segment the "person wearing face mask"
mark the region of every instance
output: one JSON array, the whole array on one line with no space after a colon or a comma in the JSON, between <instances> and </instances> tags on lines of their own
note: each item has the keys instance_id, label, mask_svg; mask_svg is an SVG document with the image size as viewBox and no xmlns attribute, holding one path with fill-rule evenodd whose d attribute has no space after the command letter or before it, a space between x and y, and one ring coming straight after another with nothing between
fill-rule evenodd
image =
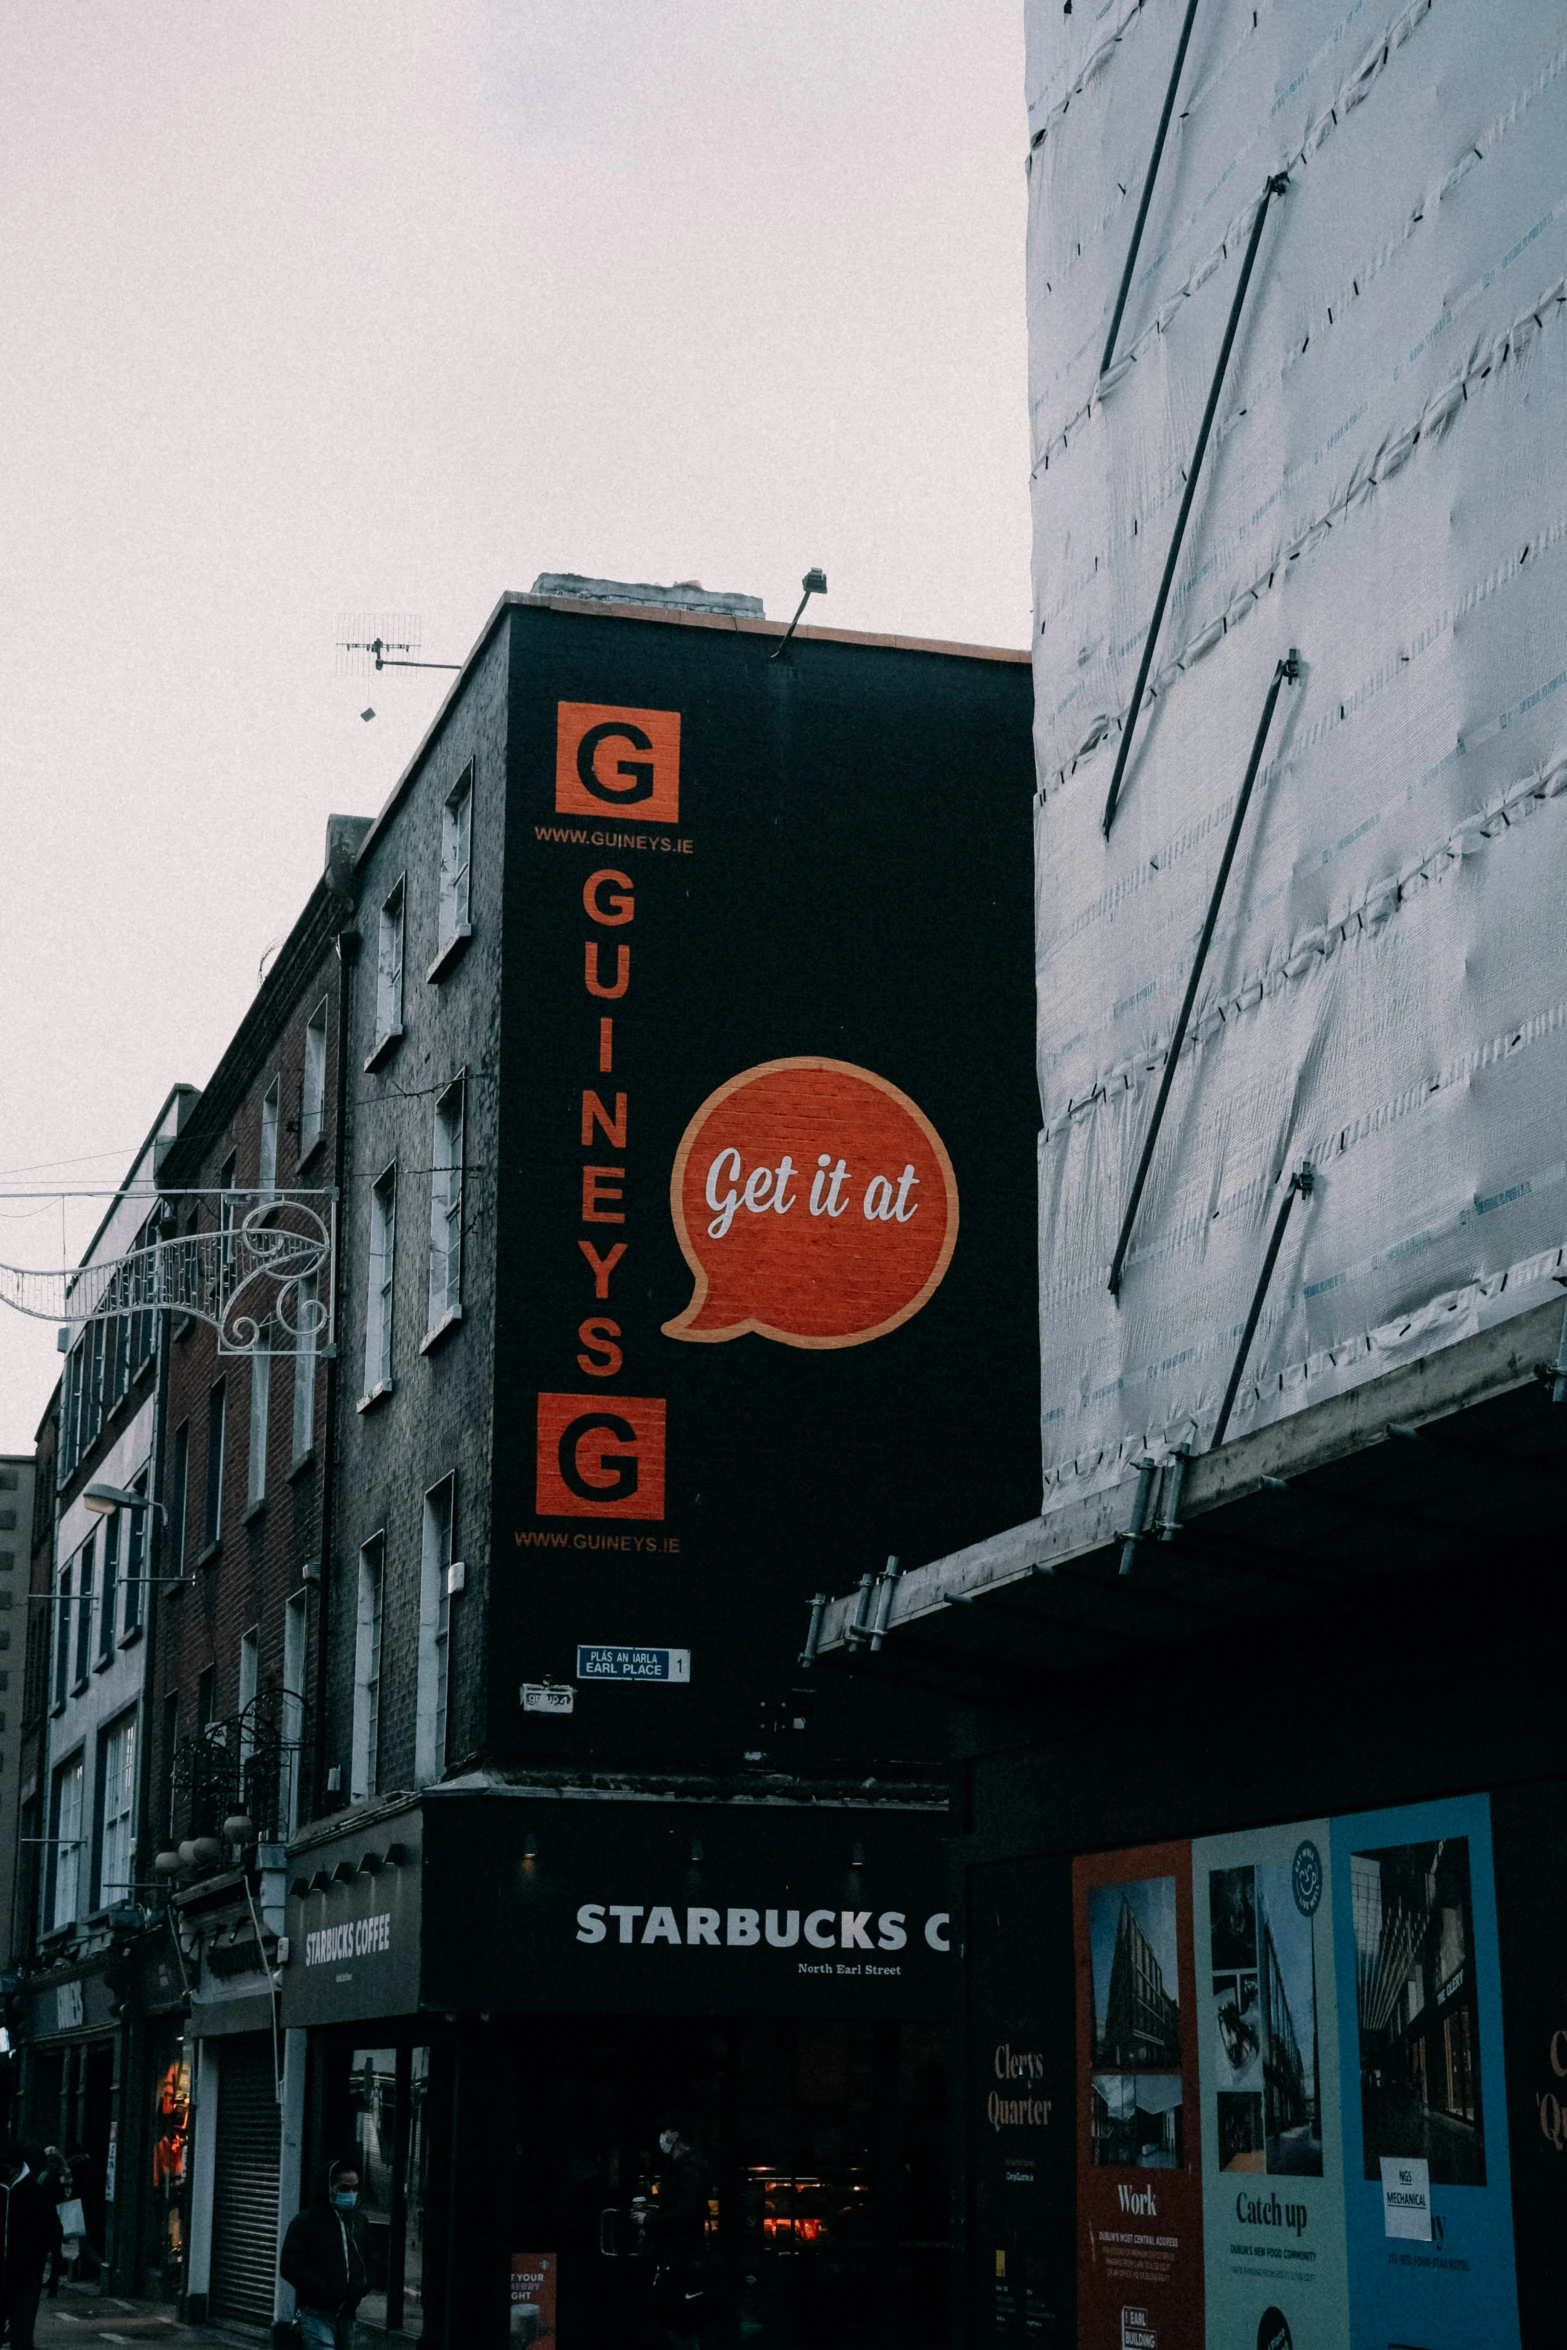
<instances>
[{"instance_id":1,"label":"person wearing face mask","mask_svg":"<svg viewBox=\"0 0 1567 2350\"><path fill-rule=\"evenodd\" d=\"M359 2203L359 2174L351 2162L328 2163L318 2177L311 2203L289 2224L280 2260L280 2274L294 2289L303 2350L355 2350L357 2331L355 2313L364 2294L374 2283L375 2256L372 2232Z\"/></svg>"}]
</instances>

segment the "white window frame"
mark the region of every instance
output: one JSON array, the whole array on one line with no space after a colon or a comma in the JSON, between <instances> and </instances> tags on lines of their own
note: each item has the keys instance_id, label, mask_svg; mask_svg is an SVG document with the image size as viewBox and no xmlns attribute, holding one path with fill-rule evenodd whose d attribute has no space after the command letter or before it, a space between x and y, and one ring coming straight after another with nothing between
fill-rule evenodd
<instances>
[{"instance_id":1,"label":"white window frame","mask_svg":"<svg viewBox=\"0 0 1567 2350\"><path fill-rule=\"evenodd\" d=\"M301 1166L307 1161L321 1141L325 1130L328 999L324 997L307 1021L304 1033L298 1161Z\"/></svg>"},{"instance_id":2,"label":"white window frame","mask_svg":"<svg viewBox=\"0 0 1567 2350\"><path fill-rule=\"evenodd\" d=\"M92 1664L92 1623L95 1592L97 1545L96 1535L90 1535L77 1554L76 1638L72 1672L72 1692L82 1689L88 1681Z\"/></svg>"},{"instance_id":3,"label":"white window frame","mask_svg":"<svg viewBox=\"0 0 1567 2350\"><path fill-rule=\"evenodd\" d=\"M301 1803L305 1701L304 1693L308 1648L308 1592L301 1588L285 1602L281 1715L284 1769L286 1773L285 1810L287 1833L291 1841L298 1828Z\"/></svg>"},{"instance_id":4,"label":"white window frame","mask_svg":"<svg viewBox=\"0 0 1567 2350\"><path fill-rule=\"evenodd\" d=\"M104 1909L129 1900L134 1889L134 1821L136 1765L136 1713L134 1707L108 1725L101 1739L102 1819L99 1848L98 1905Z\"/></svg>"},{"instance_id":5,"label":"white window frame","mask_svg":"<svg viewBox=\"0 0 1567 2350\"><path fill-rule=\"evenodd\" d=\"M379 1533L362 1546L359 1555L350 1772L350 1800L357 1802L369 1799L377 1790L380 1688L385 1576L385 1536Z\"/></svg>"},{"instance_id":6,"label":"white window frame","mask_svg":"<svg viewBox=\"0 0 1567 2350\"><path fill-rule=\"evenodd\" d=\"M314 1327L315 1310L319 1301L319 1275L312 1273L301 1277L296 1286L297 1349L294 1355L294 1381L292 1407L292 1463L296 1468L313 1451L318 1357L318 1335Z\"/></svg>"},{"instance_id":7,"label":"white window frame","mask_svg":"<svg viewBox=\"0 0 1567 2350\"><path fill-rule=\"evenodd\" d=\"M427 1332L431 1339L461 1315L462 1242L465 1136L465 1077L461 1074L436 1098L433 1118Z\"/></svg>"},{"instance_id":8,"label":"white window frame","mask_svg":"<svg viewBox=\"0 0 1567 2350\"><path fill-rule=\"evenodd\" d=\"M51 1706L55 1712L62 1710L69 1694L70 1682L70 1656L73 1627L72 1612L75 1561L65 1561L59 1572L56 1602L58 1616L52 1674Z\"/></svg>"},{"instance_id":9,"label":"white window frame","mask_svg":"<svg viewBox=\"0 0 1567 2350\"><path fill-rule=\"evenodd\" d=\"M265 1500L267 1489L267 1457L270 1417L270 1395L272 1375L272 1329L266 1324L259 1333L256 1347L250 1358L249 1451L247 1465L247 1508L252 1508Z\"/></svg>"},{"instance_id":10,"label":"white window frame","mask_svg":"<svg viewBox=\"0 0 1567 2350\"><path fill-rule=\"evenodd\" d=\"M231 1153L219 1171L218 1187L220 1194L218 1213L221 1236L220 1254L222 1278L226 1282L233 1277L236 1255L235 1231L237 1202L233 1196L237 1182L237 1154Z\"/></svg>"},{"instance_id":11,"label":"white window frame","mask_svg":"<svg viewBox=\"0 0 1567 2350\"><path fill-rule=\"evenodd\" d=\"M457 942L471 936L471 857L475 762L470 760L450 793L442 803L438 887L437 956L430 975L438 977L446 954Z\"/></svg>"},{"instance_id":12,"label":"white window frame","mask_svg":"<svg viewBox=\"0 0 1567 2350\"><path fill-rule=\"evenodd\" d=\"M427 1491L423 1501L416 1718L415 1785L423 1786L439 1780L445 1767L449 1689L450 1575L455 1539L456 1479L455 1472Z\"/></svg>"},{"instance_id":13,"label":"white window frame","mask_svg":"<svg viewBox=\"0 0 1567 2350\"><path fill-rule=\"evenodd\" d=\"M223 1492L227 1447L227 1380L220 1377L208 1391L206 1479L203 1498L203 1553L217 1545L223 1537ZM219 1399L214 1411L214 1398Z\"/></svg>"},{"instance_id":14,"label":"white window frame","mask_svg":"<svg viewBox=\"0 0 1567 2350\"><path fill-rule=\"evenodd\" d=\"M395 1162L376 1179L371 1192L365 1337L364 1403L392 1390L395 1291L397 1166Z\"/></svg>"},{"instance_id":15,"label":"white window frame","mask_svg":"<svg viewBox=\"0 0 1567 2350\"><path fill-rule=\"evenodd\" d=\"M239 1758L242 1771L256 1747L254 1705L259 1689L260 1635L259 1626L252 1626L241 1637L239 1645L237 1680L237 1715L239 1723ZM244 1792L242 1786L241 1800L243 1806Z\"/></svg>"},{"instance_id":16,"label":"white window frame","mask_svg":"<svg viewBox=\"0 0 1567 2350\"><path fill-rule=\"evenodd\" d=\"M82 1837L85 1784L85 1756L79 1752L56 1768L51 1805L54 1864L49 1928L52 1932L74 1923L77 1916L81 1884Z\"/></svg>"},{"instance_id":17,"label":"white window frame","mask_svg":"<svg viewBox=\"0 0 1567 2350\"><path fill-rule=\"evenodd\" d=\"M258 1157L257 1191L265 1199L276 1192L281 1103L281 1079L275 1076L261 1103Z\"/></svg>"},{"instance_id":18,"label":"white window frame","mask_svg":"<svg viewBox=\"0 0 1567 2350\"><path fill-rule=\"evenodd\" d=\"M375 1021L371 1066L384 1049L403 1034L406 928L406 875L399 877L383 901L378 912Z\"/></svg>"}]
</instances>

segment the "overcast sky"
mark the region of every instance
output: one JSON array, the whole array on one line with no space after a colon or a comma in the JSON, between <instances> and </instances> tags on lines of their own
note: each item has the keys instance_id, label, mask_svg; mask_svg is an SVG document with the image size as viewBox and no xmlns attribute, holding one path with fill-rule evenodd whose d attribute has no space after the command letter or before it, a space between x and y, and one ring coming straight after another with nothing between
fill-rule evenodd
<instances>
[{"instance_id":1,"label":"overcast sky","mask_svg":"<svg viewBox=\"0 0 1567 2350\"><path fill-rule=\"evenodd\" d=\"M376 809L439 701L439 676L344 677L333 652L340 612L419 613L427 658L462 659L499 594L549 569L749 591L786 614L811 563L830 575L823 622L1024 646L1029 638L1021 0L251 0L250 6L6 0L0 6L0 302L9 361L0 377L4 852L0 867L0 1262L41 1267L75 1260L105 1203L17 1193L113 1184L175 1080L205 1081L317 873L327 812ZM54 1329L0 1309L0 1449L27 1449L58 1368Z\"/></svg>"}]
</instances>

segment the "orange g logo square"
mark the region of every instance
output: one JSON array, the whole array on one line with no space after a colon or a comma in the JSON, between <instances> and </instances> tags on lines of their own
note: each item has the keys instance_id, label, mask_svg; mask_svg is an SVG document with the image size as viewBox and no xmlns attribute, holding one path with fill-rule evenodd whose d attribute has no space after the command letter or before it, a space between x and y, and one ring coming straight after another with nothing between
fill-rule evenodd
<instances>
[{"instance_id":1,"label":"orange g logo square","mask_svg":"<svg viewBox=\"0 0 1567 2350\"><path fill-rule=\"evenodd\" d=\"M666 1400L662 1399L542 1393L538 1395L536 1508L539 1516L612 1517L662 1521L664 1510Z\"/></svg>"},{"instance_id":2,"label":"orange g logo square","mask_svg":"<svg viewBox=\"0 0 1567 2350\"><path fill-rule=\"evenodd\" d=\"M679 820L680 713L561 702L558 706L556 812L601 818L615 810L645 822L674 824Z\"/></svg>"}]
</instances>

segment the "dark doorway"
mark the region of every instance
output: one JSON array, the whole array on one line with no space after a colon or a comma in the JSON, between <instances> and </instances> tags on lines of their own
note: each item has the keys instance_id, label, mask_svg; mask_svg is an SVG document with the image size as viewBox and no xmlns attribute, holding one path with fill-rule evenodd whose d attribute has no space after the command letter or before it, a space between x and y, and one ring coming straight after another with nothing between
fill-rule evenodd
<instances>
[{"instance_id":1,"label":"dark doorway","mask_svg":"<svg viewBox=\"0 0 1567 2350\"><path fill-rule=\"evenodd\" d=\"M515 2253L557 2255L559 2350L629 2350L669 2339L656 2301L659 2128L672 2114L686 2117L710 2185L703 2274L704 2336L763 2350L917 2350L949 2340L945 2034L937 2027L859 2022L720 2021L642 2018L523 2025Z\"/></svg>"}]
</instances>

